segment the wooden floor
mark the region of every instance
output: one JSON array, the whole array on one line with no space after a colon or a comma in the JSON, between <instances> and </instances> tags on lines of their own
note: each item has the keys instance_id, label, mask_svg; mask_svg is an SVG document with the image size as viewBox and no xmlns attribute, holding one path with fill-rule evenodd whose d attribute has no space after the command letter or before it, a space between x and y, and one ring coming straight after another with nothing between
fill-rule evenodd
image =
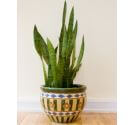
<instances>
[{"instance_id":1,"label":"wooden floor","mask_svg":"<svg viewBox=\"0 0 130 125\"><path fill-rule=\"evenodd\" d=\"M63 124L50 122L48 118L44 115L46 114L40 113L18 113L18 125L116 125L116 113L82 113L81 117L78 118L77 121L76 121L73 123Z\"/></svg>"}]
</instances>

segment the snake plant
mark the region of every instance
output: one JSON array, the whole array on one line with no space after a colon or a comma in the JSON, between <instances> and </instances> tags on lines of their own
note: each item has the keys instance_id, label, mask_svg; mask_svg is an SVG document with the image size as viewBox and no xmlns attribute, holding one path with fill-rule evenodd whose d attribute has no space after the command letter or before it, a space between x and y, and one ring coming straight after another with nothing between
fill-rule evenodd
<instances>
[{"instance_id":1,"label":"snake plant","mask_svg":"<svg viewBox=\"0 0 130 125\"><path fill-rule=\"evenodd\" d=\"M78 22L76 21L74 25L74 7L72 8L69 19L68 28L65 23L66 19L67 5L65 0L64 5L62 21L62 25L60 34L59 39L59 43L57 47L55 49L54 46L53 46L51 41L48 37L47 39L46 42L39 32L35 24L33 33L34 37L34 42L35 48L40 57L40 58L42 62L44 76L45 84L46 87L63 88L70 88L74 87L73 81L75 77L81 66L81 62L83 57L84 51L84 35L82 38L82 42L78 58L76 60L76 39L78 27ZM46 68L45 64L47 64L48 70L47 72Z\"/></svg>"}]
</instances>

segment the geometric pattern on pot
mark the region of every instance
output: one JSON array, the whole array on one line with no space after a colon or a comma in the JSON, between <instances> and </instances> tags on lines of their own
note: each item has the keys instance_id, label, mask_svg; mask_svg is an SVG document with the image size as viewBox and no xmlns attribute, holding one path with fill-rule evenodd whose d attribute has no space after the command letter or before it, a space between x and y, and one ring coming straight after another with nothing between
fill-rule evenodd
<instances>
[{"instance_id":1,"label":"geometric pattern on pot","mask_svg":"<svg viewBox=\"0 0 130 125\"><path fill-rule=\"evenodd\" d=\"M48 118L53 122L60 123L68 123L72 122L77 119L77 118L79 115L79 113L75 113L77 114L71 115L59 116L47 114Z\"/></svg>"},{"instance_id":2,"label":"geometric pattern on pot","mask_svg":"<svg viewBox=\"0 0 130 125\"><path fill-rule=\"evenodd\" d=\"M81 97L69 98L48 98L42 97L41 99L41 103L45 110L46 111L51 111L62 112L77 111L81 111L83 109L85 101L85 97Z\"/></svg>"},{"instance_id":3,"label":"geometric pattern on pot","mask_svg":"<svg viewBox=\"0 0 130 125\"><path fill-rule=\"evenodd\" d=\"M69 98L82 97L86 96L86 95L85 91L84 93L80 93L72 94L63 94L49 93L41 93L42 98L43 97L50 98Z\"/></svg>"},{"instance_id":4,"label":"geometric pattern on pot","mask_svg":"<svg viewBox=\"0 0 130 125\"><path fill-rule=\"evenodd\" d=\"M80 113L80 111L70 112L54 112L50 111L46 111L45 110L46 114L50 115L61 116L65 116L68 115L66 116L73 115Z\"/></svg>"},{"instance_id":5,"label":"geometric pattern on pot","mask_svg":"<svg viewBox=\"0 0 130 125\"><path fill-rule=\"evenodd\" d=\"M85 93L66 94L62 94L46 93L42 93L41 96L41 103L43 107L45 112L51 121L55 122L64 123L71 122L75 120L83 109L83 108L85 104L85 100L86 98ZM61 95L63 96L60 96Z\"/></svg>"}]
</instances>

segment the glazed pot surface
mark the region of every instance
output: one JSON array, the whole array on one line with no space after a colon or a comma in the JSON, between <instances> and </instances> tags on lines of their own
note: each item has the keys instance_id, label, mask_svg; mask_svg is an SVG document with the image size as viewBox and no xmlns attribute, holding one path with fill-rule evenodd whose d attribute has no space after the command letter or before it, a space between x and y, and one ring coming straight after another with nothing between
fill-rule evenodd
<instances>
[{"instance_id":1,"label":"glazed pot surface","mask_svg":"<svg viewBox=\"0 0 130 125\"><path fill-rule=\"evenodd\" d=\"M86 96L86 92L85 94L86 87L82 85L76 85L79 87L71 88L50 88L42 86L41 87L42 92L41 95L41 104L44 109L45 112L51 121L61 123L67 123L72 122L77 119L79 115L83 109L85 104Z\"/></svg>"}]
</instances>

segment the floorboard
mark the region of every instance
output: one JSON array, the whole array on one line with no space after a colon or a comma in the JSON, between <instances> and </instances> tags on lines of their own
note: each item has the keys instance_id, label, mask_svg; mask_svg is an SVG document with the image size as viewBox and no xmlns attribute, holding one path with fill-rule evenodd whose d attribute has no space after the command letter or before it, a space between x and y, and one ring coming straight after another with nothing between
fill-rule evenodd
<instances>
[{"instance_id":1,"label":"floorboard","mask_svg":"<svg viewBox=\"0 0 130 125\"><path fill-rule=\"evenodd\" d=\"M44 113L36 113L22 112L18 112L18 125L116 125L117 123L116 117L116 113L82 113L81 117L78 118L75 122L66 124L62 124L50 122L49 120Z\"/></svg>"}]
</instances>

